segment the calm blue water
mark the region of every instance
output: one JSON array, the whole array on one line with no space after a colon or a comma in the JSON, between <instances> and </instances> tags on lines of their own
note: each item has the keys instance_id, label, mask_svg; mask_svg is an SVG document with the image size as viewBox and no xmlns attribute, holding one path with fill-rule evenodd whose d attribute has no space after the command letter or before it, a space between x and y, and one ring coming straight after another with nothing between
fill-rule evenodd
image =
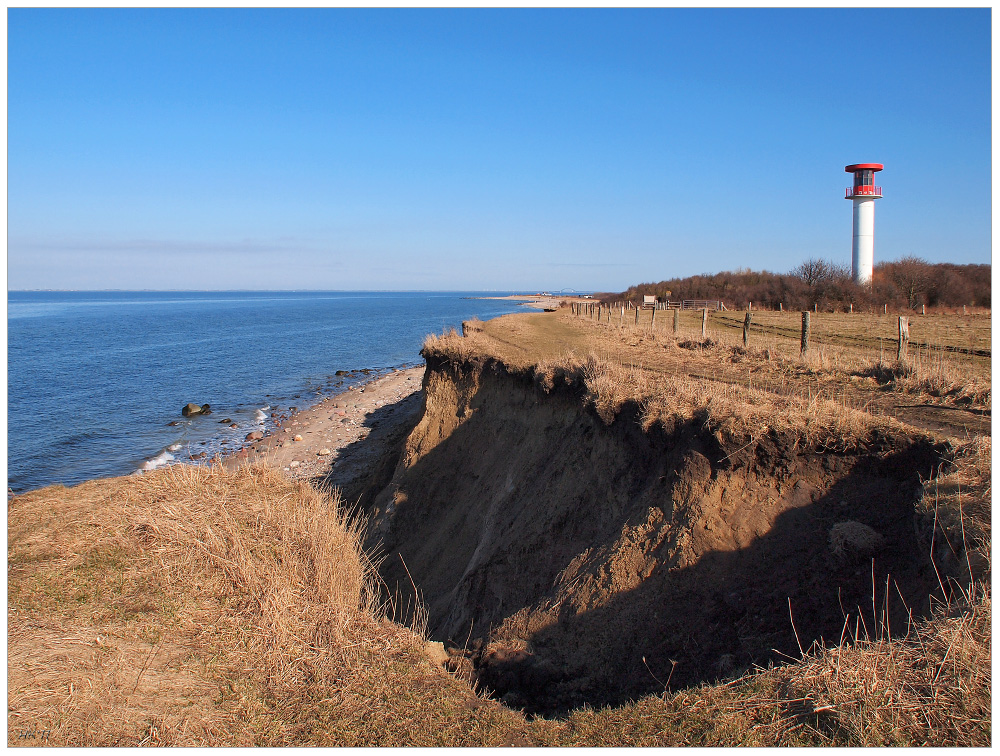
<instances>
[{"instance_id":1,"label":"calm blue water","mask_svg":"<svg viewBox=\"0 0 1000 756\"><path fill-rule=\"evenodd\" d=\"M292 405L302 408L359 380L335 377L336 370L388 369L422 363L419 352L425 334L439 333L474 316L484 319L519 310L515 302L465 298L476 293L262 292L8 292L8 486L17 492L54 483L73 484L87 479L131 473L145 465L184 460L200 450L212 454L243 439L248 431L261 428L261 417ZM184 419L179 412L186 403L211 404L213 415ZM241 427L234 431L218 421L229 417Z\"/></svg>"}]
</instances>

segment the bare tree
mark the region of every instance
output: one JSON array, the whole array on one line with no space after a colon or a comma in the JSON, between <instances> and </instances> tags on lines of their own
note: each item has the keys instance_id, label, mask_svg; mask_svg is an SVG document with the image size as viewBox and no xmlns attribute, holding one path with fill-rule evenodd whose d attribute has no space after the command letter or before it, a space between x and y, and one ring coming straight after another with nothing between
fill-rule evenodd
<instances>
[{"instance_id":1,"label":"bare tree","mask_svg":"<svg viewBox=\"0 0 1000 756\"><path fill-rule=\"evenodd\" d=\"M931 272L931 267L925 260L912 256L908 256L887 264L889 277L906 300L908 309L915 309L922 301L925 293L931 286L933 279Z\"/></svg>"},{"instance_id":2,"label":"bare tree","mask_svg":"<svg viewBox=\"0 0 1000 756\"><path fill-rule=\"evenodd\" d=\"M792 270L791 274L801 279L810 289L814 289L824 283L830 280L836 276L836 266L824 260L812 258L810 258Z\"/></svg>"}]
</instances>

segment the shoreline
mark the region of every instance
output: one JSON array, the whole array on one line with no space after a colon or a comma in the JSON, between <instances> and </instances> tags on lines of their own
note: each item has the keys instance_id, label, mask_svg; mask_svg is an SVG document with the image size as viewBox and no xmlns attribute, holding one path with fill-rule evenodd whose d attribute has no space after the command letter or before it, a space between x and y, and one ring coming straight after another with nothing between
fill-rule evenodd
<instances>
[{"instance_id":1,"label":"shoreline","mask_svg":"<svg viewBox=\"0 0 1000 756\"><path fill-rule=\"evenodd\" d=\"M241 464L260 462L273 469L283 472L294 481L310 481L324 479L335 486L340 478L349 478L354 469L362 467L368 459L379 454L377 437L390 432L412 417L423 404L417 400L421 396L424 365L414 367L394 368L388 373L352 385L343 392L326 396L311 406L296 410L286 417L280 418L262 438L245 441L241 447L215 460L230 469ZM369 448L358 447L358 442L366 440L370 435L376 436Z\"/></svg>"},{"instance_id":2,"label":"shoreline","mask_svg":"<svg viewBox=\"0 0 1000 756\"><path fill-rule=\"evenodd\" d=\"M487 296L469 297L469 299L484 300L517 301L523 307L548 311L557 310L561 302L575 301L595 301L578 294L564 295L544 294L536 294L532 295L521 295Z\"/></svg>"}]
</instances>

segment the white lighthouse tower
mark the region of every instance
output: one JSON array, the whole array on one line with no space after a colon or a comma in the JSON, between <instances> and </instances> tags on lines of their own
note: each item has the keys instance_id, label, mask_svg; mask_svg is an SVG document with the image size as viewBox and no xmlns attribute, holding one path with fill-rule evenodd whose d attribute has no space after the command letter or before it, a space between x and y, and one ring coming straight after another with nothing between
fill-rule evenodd
<instances>
[{"instance_id":1,"label":"white lighthouse tower","mask_svg":"<svg viewBox=\"0 0 1000 756\"><path fill-rule=\"evenodd\" d=\"M874 173L883 170L883 165L875 163L863 163L845 166L845 171L854 175L853 186L846 189L846 198L853 201L852 275L855 282L866 284L871 283L874 259L874 200L882 197L881 187L874 185Z\"/></svg>"}]
</instances>

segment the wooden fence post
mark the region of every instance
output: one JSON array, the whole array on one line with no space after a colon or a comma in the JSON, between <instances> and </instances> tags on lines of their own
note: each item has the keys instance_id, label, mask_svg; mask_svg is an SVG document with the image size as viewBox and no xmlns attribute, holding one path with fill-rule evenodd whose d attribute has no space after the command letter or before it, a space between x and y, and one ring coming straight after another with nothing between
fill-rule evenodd
<instances>
[{"instance_id":1,"label":"wooden fence post","mask_svg":"<svg viewBox=\"0 0 1000 756\"><path fill-rule=\"evenodd\" d=\"M783 312L783 303L780 303L779 301L779 312Z\"/></svg>"},{"instance_id":2,"label":"wooden fence post","mask_svg":"<svg viewBox=\"0 0 1000 756\"><path fill-rule=\"evenodd\" d=\"M640 307L636 305L635 311L636 309L635 316L635 325L638 326L639 320Z\"/></svg>"},{"instance_id":3,"label":"wooden fence post","mask_svg":"<svg viewBox=\"0 0 1000 756\"><path fill-rule=\"evenodd\" d=\"M708 309L707 307L703 309L702 325L701 332L702 338L705 338L707 333Z\"/></svg>"},{"instance_id":4,"label":"wooden fence post","mask_svg":"<svg viewBox=\"0 0 1000 756\"><path fill-rule=\"evenodd\" d=\"M654 307L652 311L651 318L651 330L655 330L655 319L656 307L654 303Z\"/></svg>"},{"instance_id":5,"label":"wooden fence post","mask_svg":"<svg viewBox=\"0 0 1000 756\"><path fill-rule=\"evenodd\" d=\"M748 345L748 341L749 331L751 323L752 317L752 312L748 310L745 316L743 326L743 346L746 348Z\"/></svg>"},{"instance_id":6,"label":"wooden fence post","mask_svg":"<svg viewBox=\"0 0 1000 756\"><path fill-rule=\"evenodd\" d=\"M884 304L884 314L887 314L887 304Z\"/></svg>"},{"instance_id":7,"label":"wooden fence post","mask_svg":"<svg viewBox=\"0 0 1000 756\"><path fill-rule=\"evenodd\" d=\"M899 328L897 356L897 361L904 361L907 355L907 348L909 339L908 316L899 316Z\"/></svg>"},{"instance_id":8,"label":"wooden fence post","mask_svg":"<svg viewBox=\"0 0 1000 756\"><path fill-rule=\"evenodd\" d=\"M622 328L623 324L625 309L623 305L620 309L620 319L619 326Z\"/></svg>"},{"instance_id":9,"label":"wooden fence post","mask_svg":"<svg viewBox=\"0 0 1000 756\"><path fill-rule=\"evenodd\" d=\"M816 303L814 303L814 312L818 313L818 302Z\"/></svg>"},{"instance_id":10,"label":"wooden fence post","mask_svg":"<svg viewBox=\"0 0 1000 756\"><path fill-rule=\"evenodd\" d=\"M925 309L925 305L922 304L921 314L924 315L926 314Z\"/></svg>"},{"instance_id":11,"label":"wooden fence post","mask_svg":"<svg viewBox=\"0 0 1000 756\"><path fill-rule=\"evenodd\" d=\"M850 303L849 306L849 313L852 314L853 314L853 303Z\"/></svg>"},{"instance_id":12,"label":"wooden fence post","mask_svg":"<svg viewBox=\"0 0 1000 756\"><path fill-rule=\"evenodd\" d=\"M673 333L677 335L679 328L679 317L680 309L678 308L673 310Z\"/></svg>"},{"instance_id":13,"label":"wooden fence post","mask_svg":"<svg viewBox=\"0 0 1000 756\"><path fill-rule=\"evenodd\" d=\"M809 344L810 322L810 313L807 311L802 311L801 337L800 348L800 355L804 355L808 352Z\"/></svg>"},{"instance_id":14,"label":"wooden fence post","mask_svg":"<svg viewBox=\"0 0 1000 756\"><path fill-rule=\"evenodd\" d=\"M967 315L967 312L966 305L963 305L963 316Z\"/></svg>"}]
</instances>

